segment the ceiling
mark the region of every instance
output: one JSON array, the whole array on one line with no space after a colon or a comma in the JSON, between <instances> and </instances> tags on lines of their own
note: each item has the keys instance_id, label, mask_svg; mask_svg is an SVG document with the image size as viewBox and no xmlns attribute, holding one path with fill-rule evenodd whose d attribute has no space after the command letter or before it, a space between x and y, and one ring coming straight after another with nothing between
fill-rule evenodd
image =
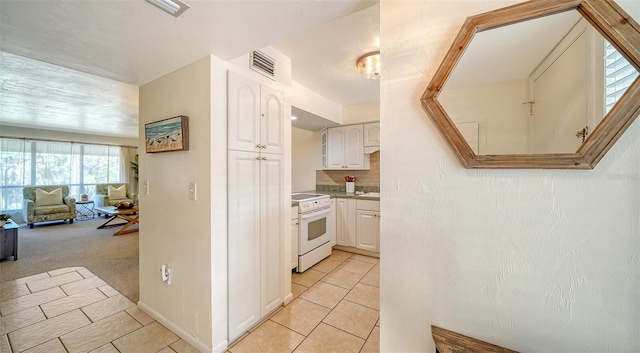
<instances>
[{"instance_id":1,"label":"ceiling","mask_svg":"<svg viewBox=\"0 0 640 353\"><path fill-rule=\"evenodd\" d=\"M345 0L337 1L315 0L281 1L262 0L252 1L186 0L192 7L177 19L143 0L101 1L71 0L30 1L16 0L0 0L0 85L0 124L125 137L138 137L137 87L211 54L226 60L234 59L252 50L271 45L292 58L293 79L319 94L340 104L350 104L380 99L378 81L359 78L354 72L355 59L365 51L377 50L379 27L377 0Z\"/></svg>"}]
</instances>

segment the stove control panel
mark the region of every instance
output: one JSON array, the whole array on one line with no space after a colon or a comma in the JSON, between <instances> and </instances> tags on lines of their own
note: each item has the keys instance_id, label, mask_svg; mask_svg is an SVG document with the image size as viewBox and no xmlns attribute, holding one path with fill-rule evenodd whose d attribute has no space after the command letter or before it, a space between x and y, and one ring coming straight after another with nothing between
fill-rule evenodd
<instances>
[{"instance_id":1,"label":"stove control panel","mask_svg":"<svg viewBox=\"0 0 640 353\"><path fill-rule=\"evenodd\" d=\"M304 213L330 207L331 203L331 199L327 196L326 198L322 198L313 200L305 201L300 201L299 204L299 209L300 213Z\"/></svg>"}]
</instances>

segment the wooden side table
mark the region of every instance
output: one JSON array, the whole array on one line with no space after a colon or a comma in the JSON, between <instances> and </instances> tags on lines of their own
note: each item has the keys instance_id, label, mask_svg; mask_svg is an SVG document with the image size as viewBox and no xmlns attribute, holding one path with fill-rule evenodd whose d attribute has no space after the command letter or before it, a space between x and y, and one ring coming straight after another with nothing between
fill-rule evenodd
<instances>
[{"instance_id":1,"label":"wooden side table","mask_svg":"<svg viewBox=\"0 0 640 353\"><path fill-rule=\"evenodd\" d=\"M95 218L94 207L94 201L92 200L83 201L79 200L81 201L76 201L76 220L84 220L93 219Z\"/></svg>"},{"instance_id":2,"label":"wooden side table","mask_svg":"<svg viewBox=\"0 0 640 353\"><path fill-rule=\"evenodd\" d=\"M13 256L15 262L18 260L18 232L19 226L11 220L0 228L0 258L7 258Z\"/></svg>"}]
</instances>

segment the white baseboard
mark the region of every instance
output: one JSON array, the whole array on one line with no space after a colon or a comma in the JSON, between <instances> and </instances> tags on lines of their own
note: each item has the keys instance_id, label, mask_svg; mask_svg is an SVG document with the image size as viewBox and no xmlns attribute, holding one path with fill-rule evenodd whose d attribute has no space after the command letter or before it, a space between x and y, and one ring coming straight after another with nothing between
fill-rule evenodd
<instances>
[{"instance_id":1,"label":"white baseboard","mask_svg":"<svg viewBox=\"0 0 640 353\"><path fill-rule=\"evenodd\" d=\"M229 342L226 340L224 340L213 349L213 353L224 353L228 347Z\"/></svg>"},{"instance_id":2,"label":"white baseboard","mask_svg":"<svg viewBox=\"0 0 640 353\"><path fill-rule=\"evenodd\" d=\"M285 306L289 304L294 298L292 293L289 293L289 294L285 296L284 300L284 304Z\"/></svg>"},{"instance_id":3,"label":"white baseboard","mask_svg":"<svg viewBox=\"0 0 640 353\"><path fill-rule=\"evenodd\" d=\"M192 336L185 331L181 328L177 326L173 323L141 301L138 301L137 306L146 313L168 329L184 340L198 350L203 353L217 353L224 352L224 350L217 350L222 347L222 343L217 346L216 350L212 351L212 348L201 342L196 338ZM226 349L226 343L224 347Z\"/></svg>"}]
</instances>

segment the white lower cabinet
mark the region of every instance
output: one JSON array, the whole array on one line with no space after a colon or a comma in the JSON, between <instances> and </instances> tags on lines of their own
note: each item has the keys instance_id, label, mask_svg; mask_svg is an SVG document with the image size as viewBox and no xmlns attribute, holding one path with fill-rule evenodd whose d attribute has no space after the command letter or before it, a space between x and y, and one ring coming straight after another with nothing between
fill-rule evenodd
<instances>
[{"instance_id":1,"label":"white lower cabinet","mask_svg":"<svg viewBox=\"0 0 640 353\"><path fill-rule=\"evenodd\" d=\"M232 341L244 333L261 319L282 304L284 300L284 265L283 257L285 225L285 211L289 200L284 193L284 160L282 155L237 151L228 151L228 304L229 340Z\"/></svg>"},{"instance_id":2,"label":"white lower cabinet","mask_svg":"<svg viewBox=\"0 0 640 353\"><path fill-rule=\"evenodd\" d=\"M356 248L364 250L379 252L379 230L380 226L379 219L380 214L379 211L363 210L356 210L357 220Z\"/></svg>"},{"instance_id":3,"label":"white lower cabinet","mask_svg":"<svg viewBox=\"0 0 640 353\"><path fill-rule=\"evenodd\" d=\"M356 249L364 250L363 254L379 253L380 249L380 202L376 200L351 199L343 198L335 198L336 208L336 245L340 246L354 248L345 250L358 251Z\"/></svg>"},{"instance_id":4,"label":"white lower cabinet","mask_svg":"<svg viewBox=\"0 0 640 353\"><path fill-rule=\"evenodd\" d=\"M299 228L298 213L298 207L292 207L291 210L291 269L295 269L298 265L298 253L299 231L298 226Z\"/></svg>"},{"instance_id":5,"label":"white lower cabinet","mask_svg":"<svg viewBox=\"0 0 640 353\"><path fill-rule=\"evenodd\" d=\"M336 245L355 247L356 245L356 200L352 199L336 198Z\"/></svg>"},{"instance_id":6,"label":"white lower cabinet","mask_svg":"<svg viewBox=\"0 0 640 353\"><path fill-rule=\"evenodd\" d=\"M380 201L357 199L356 204L357 231L356 234L356 248L374 252L379 252L380 216Z\"/></svg>"},{"instance_id":7,"label":"white lower cabinet","mask_svg":"<svg viewBox=\"0 0 640 353\"><path fill-rule=\"evenodd\" d=\"M331 237L330 244L332 247L337 244L336 243L336 199L334 198L332 199L331 200L331 212L330 212L328 228L329 229L331 230Z\"/></svg>"}]
</instances>

